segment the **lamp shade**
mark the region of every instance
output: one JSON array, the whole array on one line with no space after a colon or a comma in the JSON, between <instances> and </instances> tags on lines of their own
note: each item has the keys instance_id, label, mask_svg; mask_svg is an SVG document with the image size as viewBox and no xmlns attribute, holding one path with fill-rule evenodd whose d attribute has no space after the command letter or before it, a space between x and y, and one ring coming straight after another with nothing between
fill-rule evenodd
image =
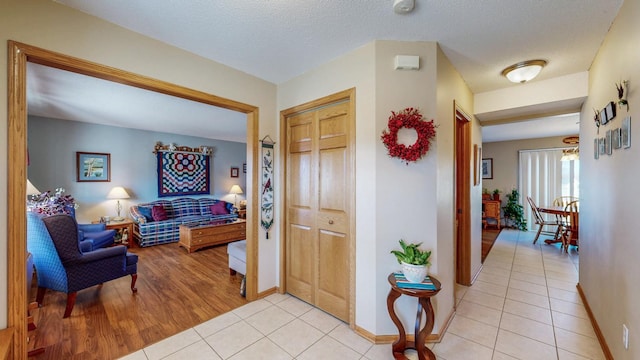
<instances>
[{"instance_id":1,"label":"lamp shade","mask_svg":"<svg viewBox=\"0 0 640 360\"><path fill-rule=\"evenodd\" d=\"M231 189L230 188L230 193L233 194L242 194L243 192L243 191L239 185L233 185Z\"/></svg>"},{"instance_id":2,"label":"lamp shade","mask_svg":"<svg viewBox=\"0 0 640 360\"><path fill-rule=\"evenodd\" d=\"M124 188L120 186L115 186L117 187L112 188L110 192L108 193L107 198L110 199L126 199L130 198L129 194L127 192Z\"/></svg>"},{"instance_id":3,"label":"lamp shade","mask_svg":"<svg viewBox=\"0 0 640 360\"><path fill-rule=\"evenodd\" d=\"M542 69L548 63L544 60L529 60L527 61L520 62L506 68L502 71L502 75L506 77L510 81L516 83L524 83L531 80L536 77L540 73Z\"/></svg>"},{"instance_id":4,"label":"lamp shade","mask_svg":"<svg viewBox=\"0 0 640 360\"><path fill-rule=\"evenodd\" d=\"M26 189L26 195L37 195L41 193L30 181L31 180L27 180Z\"/></svg>"}]
</instances>

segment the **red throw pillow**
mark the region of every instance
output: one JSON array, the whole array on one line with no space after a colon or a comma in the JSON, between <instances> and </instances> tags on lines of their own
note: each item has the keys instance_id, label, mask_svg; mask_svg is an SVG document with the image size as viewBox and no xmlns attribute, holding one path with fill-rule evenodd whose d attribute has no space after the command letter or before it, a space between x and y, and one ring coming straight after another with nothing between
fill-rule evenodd
<instances>
[{"instance_id":1,"label":"red throw pillow","mask_svg":"<svg viewBox=\"0 0 640 360\"><path fill-rule=\"evenodd\" d=\"M229 212L227 208L226 207L226 202L224 201L219 201L213 205L210 206L211 211L212 215L220 215L229 214Z\"/></svg>"},{"instance_id":2,"label":"red throw pillow","mask_svg":"<svg viewBox=\"0 0 640 360\"><path fill-rule=\"evenodd\" d=\"M168 219L166 211L162 206L157 205L152 207L152 216L154 221L161 221L166 220Z\"/></svg>"}]
</instances>

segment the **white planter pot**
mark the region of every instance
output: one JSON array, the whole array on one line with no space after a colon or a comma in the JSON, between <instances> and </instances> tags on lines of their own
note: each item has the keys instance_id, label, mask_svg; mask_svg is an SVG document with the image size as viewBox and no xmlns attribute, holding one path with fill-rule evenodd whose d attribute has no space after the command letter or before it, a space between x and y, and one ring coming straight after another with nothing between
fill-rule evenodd
<instances>
[{"instance_id":1,"label":"white planter pot","mask_svg":"<svg viewBox=\"0 0 640 360\"><path fill-rule=\"evenodd\" d=\"M402 262L402 271L407 280L413 283L421 283L427 275L427 269L426 265L415 265L409 264Z\"/></svg>"}]
</instances>

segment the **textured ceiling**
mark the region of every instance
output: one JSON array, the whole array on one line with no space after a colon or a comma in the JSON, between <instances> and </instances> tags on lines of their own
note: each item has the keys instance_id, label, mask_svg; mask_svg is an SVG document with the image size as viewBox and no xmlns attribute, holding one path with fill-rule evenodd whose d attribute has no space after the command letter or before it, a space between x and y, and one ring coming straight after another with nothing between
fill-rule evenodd
<instances>
[{"instance_id":1,"label":"textured ceiling","mask_svg":"<svg viewBox=\"0 0 640 360\"><path fill-rule=\"evenodd\" d=\"M507 66L526 59L541 58L549 61L539 80L588 70L593 59L623 0L417 0L414 12L400 16L392 11L393 0L192 0L188 1L164 0L58 0L58 2L175 46L227 65L271 82L279 84L374 40L437 41L474 93L511 86L499 73Z\"/></svg>"},{"instance_id":2,"label":"textured ceiling","mask_svg":"<svg viewBox=\"0 0 640 360\"><path fill-rule=\"evenodd\" d=\"M587 70L624 0L417 0L414 13L404 15L394 14L392 0L191 0L56 0L60 3L271 82L280 84L374 40L437 41L473 92L477 93L515 86L499 74L504 67L526 59L541 58L550 62L534 82ZM187 130L175 131L176 117L164 117L147 113L144 107L129 105L126 112L108 112L108 110L122 108L123 104L106 104L99 109L89 99L108 99L112 91L99 81L90 90L89 81L79 80L53 91L54 80L47 85L46 78L57 79L60 75L42 69L27 73L30 81L29 114L110 124L143 129L149 124L158 131L186 134ZM201 115L199 120L192 116L194 135L220 138L223 134L211 128L210 134L203 134L201 124L213 118L229 121L245 115L213 109L211 114L202 108L195 112ZM549 131L546 136L562 135L579 131L574 123L573 130ZM228 140L241 141L243 129L236 128L237 134L227 134ZM75 93L74 104L65 104L64 93ZM525 122L511 128L522 134ZM189 108L203 105L190 102L181 105ZM490 126L483 131L497 131L499 126ZM537 125L550 130L556 127ZM186 111L175 108L178 114ZM77 95L84 94L84 100Z\"/></svg>"}]
</instances>

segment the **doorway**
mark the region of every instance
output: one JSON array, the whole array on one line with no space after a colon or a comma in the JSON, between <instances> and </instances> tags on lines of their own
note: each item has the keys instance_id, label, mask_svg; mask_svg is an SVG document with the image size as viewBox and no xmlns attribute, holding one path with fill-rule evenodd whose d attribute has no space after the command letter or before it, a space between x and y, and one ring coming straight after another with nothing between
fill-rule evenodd
<instances>
[{"instance_id":1,"label":"doorway","mask_svg":"<svg viewBox=\"0 0 640 360\"><path fill-rule=\"evenodd\" d=\"M8 163L13 164L26 164L27 124L26 82L27 70L27 61L140 88L245 113L247 124L247 197L250 201L247 220L247 253L246 296L249 301L257 299L257 256L258 252L257 233L257 222L251 214L258 214L257 178L258 138L258 108L253 106L135 74L9 40L9 57L8 118ZM8 254L8 278L14 280L8 283L8 326L14 329L13 353L16 358L27 358L27 340L26 311L27 302L26 275L26 202L26 166L13 166L8 168L8 213L12 218L7 222Z\"/></svg>"},{"instance_id":2,"label":"doorway","mask_svg":"<svg viewBox=\"0 0 640 360\"><path fill-rule=\"evenodd\" d=\"M455 194L456 210L456 282L463 285L471 285L472 281L471 234L471 137L471 126L470 117L454 103L455 121L455 152L456 150L455 162L456 196Z\"/></svg>"},{"instance_id":3,"label":"doorway","mask_svg":"<svg viewBox=\"0 0 640 360\"><path fill-rule=\"evenodd\" d=\"M354 132L355 118L354 89L282 111L281 115L284 179L284 239L284 285L285 291L329 313L346 322L353 323L354 293L354 206L355 200L354 191Z\"/></svg>"}]
</instances>

